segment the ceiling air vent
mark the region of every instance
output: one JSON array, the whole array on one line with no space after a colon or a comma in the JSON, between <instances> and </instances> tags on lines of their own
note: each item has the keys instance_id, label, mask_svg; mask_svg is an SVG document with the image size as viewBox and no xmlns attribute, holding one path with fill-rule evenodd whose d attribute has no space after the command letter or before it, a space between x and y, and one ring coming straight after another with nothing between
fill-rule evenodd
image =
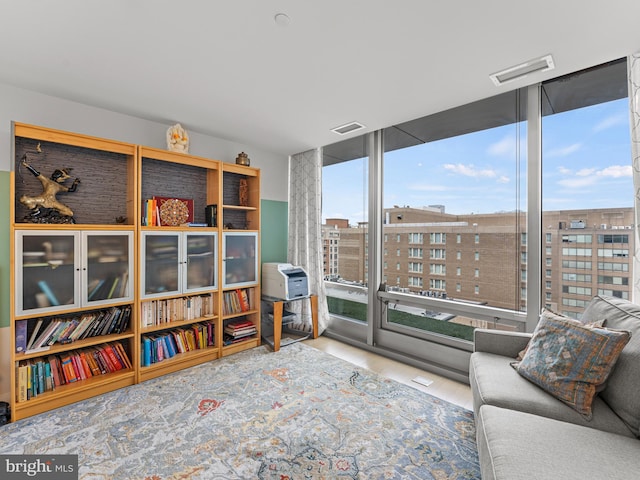
<instances>
[{"instance_id":1,"label":"ceiling air vent","mask_svg":"<svg viewBox=\"0 0 640 480\"><path fill-rule=\"evenodd\" d=\"M365 128L365 126L357 122L351 122L344 125L333 128L330 130L340 135L344 135Z\"/></svg>"},{"instance_id":2,"label":"ceiling air vent","mask_svg":"<svg viewBox=\"0 0 640 480\"><path fill-rule=\"evenodd\" d=\"M500 86L511 81L522 78L531 73L547 71L554 68L554 63L551 55L547 55L542 57L530 60L524 63L511 67L490 75L490 77L496 86Z\"/></svg>"}]
</instances>

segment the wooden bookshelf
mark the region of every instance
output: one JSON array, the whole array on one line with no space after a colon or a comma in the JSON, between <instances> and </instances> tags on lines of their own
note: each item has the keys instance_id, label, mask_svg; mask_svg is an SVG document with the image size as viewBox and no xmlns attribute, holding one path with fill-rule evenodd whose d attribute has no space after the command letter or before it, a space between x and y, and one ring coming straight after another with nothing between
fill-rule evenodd
<instances>
[{"instance_id":1,"label":"wooden bookshelf","mask_svg":"<svg viewBox=\"0 0 640 480\"><path fill-rule=\"evenodd\" d=\"M15 168L11 173L11 281L11 399L12 419L17 420L260 345L260 173L258 169L201 157L14 122ZM72 356L105 345L120 346L131 366L87 377L56 386L53 390L35 391L25 400L18 396L25 393L20 377L21 366L45 363L49 356ZM68 318L116 307L130 307L129 324L121 333L102 334L63 343L55 341L42 350L18 351L17 327L27 326L26 336L30 337L39 319L44 323L55 317ZM81 179L75 191L58 193L57 200L72 209L75 223L40 222L21 200L22 196L34 196L42 191L42 182L22 163L23 159L42 175L50 176L55 169L67 169L70 176L63 185L70 186L75 177ZM155 363L143 365L144 338L157 338L177 329L192 329L206 322L211 323L212 342L204 347L178 353ZM153 197L188 200L192 224L149 225L145 213L148 199ZM159 302L169 305L204 300L208 302L205 310L159 321L148 322L147 309ZM255 333L233 344L224 345L224 324L243 317L255 326ZM254 300L245 310L223 313L225 295L239 291L249 292ZM216 205L216 224L208 224L207 205ZM227 263L226 250L233 246L245 246L242 254L233 253Z\"/></svg>"}]
</instances>

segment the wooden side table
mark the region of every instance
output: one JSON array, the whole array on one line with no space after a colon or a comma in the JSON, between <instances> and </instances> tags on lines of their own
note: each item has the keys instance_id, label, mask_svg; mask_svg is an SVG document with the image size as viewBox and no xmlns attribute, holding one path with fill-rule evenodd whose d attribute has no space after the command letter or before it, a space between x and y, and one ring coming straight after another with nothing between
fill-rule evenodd
<instances>
[{"instance_id":1,"label":"wooden side table","mask_svg":"<svg viewBox=\"0 0 640 480\"><path fill-rule=\"evenodd\" d=\"M310 295L307 297L302 297L290 300L276 299L266 297L262 299L273 303L273 348L274 352L279 351L281 345L282 333L282 321L284 306L284 304L296 301L309 299L311 306L312 331L309 335L314 339L318 337L318 299L317 295Z\"/></svg>"}]
</instances>

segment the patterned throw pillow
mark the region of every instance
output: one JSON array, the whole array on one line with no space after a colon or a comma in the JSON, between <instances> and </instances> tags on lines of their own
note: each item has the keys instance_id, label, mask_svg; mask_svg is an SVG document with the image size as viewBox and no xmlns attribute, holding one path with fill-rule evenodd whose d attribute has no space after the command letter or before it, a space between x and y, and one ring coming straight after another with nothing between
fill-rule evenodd
<instances>
[{"instance_id":1,"label":"patterned throw pillow","mask_svg":"<svg viewBox=\"0 0 640 480\"><path fill-rule=\"evenodd\" d=\"M629 332L587 326L575 321L554 315L542 315L533 335L522 361L513 363L514 368L525 378L539 386L580 413L587 419L591 419L591 405L598 386L604 383L615 364L621 351L631 338Z\"/></svg>"},{"instance_id":2,"label":"patterned throw pillow","mask_svg":"<svg viewBox=\"0 0 640 480\"><path fill-rule=\"evenodd\" d=\"M604 327L607 319L603 319L587 323L582 323L567 316L553 311L545 308L541 314L540 319L545 318L558 318L584 325L591 328L596 327ZM530 345L530 341L525 348L518 353L517 360L521 361Z\"/></svg>"}]
</instances>

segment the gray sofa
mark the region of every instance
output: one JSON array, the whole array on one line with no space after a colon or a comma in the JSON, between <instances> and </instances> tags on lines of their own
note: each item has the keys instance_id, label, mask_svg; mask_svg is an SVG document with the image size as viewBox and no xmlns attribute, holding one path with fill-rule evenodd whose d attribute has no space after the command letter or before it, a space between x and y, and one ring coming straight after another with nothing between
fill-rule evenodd
<instances>
[{"instance_id":1,"label":"gray sofa","mask_svg":"<svg viewBox=\"0 0 640 480\"><path fill-rule=\"evenodd\" d=\"M631 331L631 339L622 351L603 389L596 396L592 405L592 419L588 419L520 375L511 365L530 340L530 334L477 329L475 333L475 348L470 361L470 379L477 432L477 441L483 480L502 479L508 480L577 479L621 479L640 478L640 355L640 306L621 299L605 296L596 296L588 305L581 320L585 323L605 318L607 328Z\"/></svg>"}]
</instances>

